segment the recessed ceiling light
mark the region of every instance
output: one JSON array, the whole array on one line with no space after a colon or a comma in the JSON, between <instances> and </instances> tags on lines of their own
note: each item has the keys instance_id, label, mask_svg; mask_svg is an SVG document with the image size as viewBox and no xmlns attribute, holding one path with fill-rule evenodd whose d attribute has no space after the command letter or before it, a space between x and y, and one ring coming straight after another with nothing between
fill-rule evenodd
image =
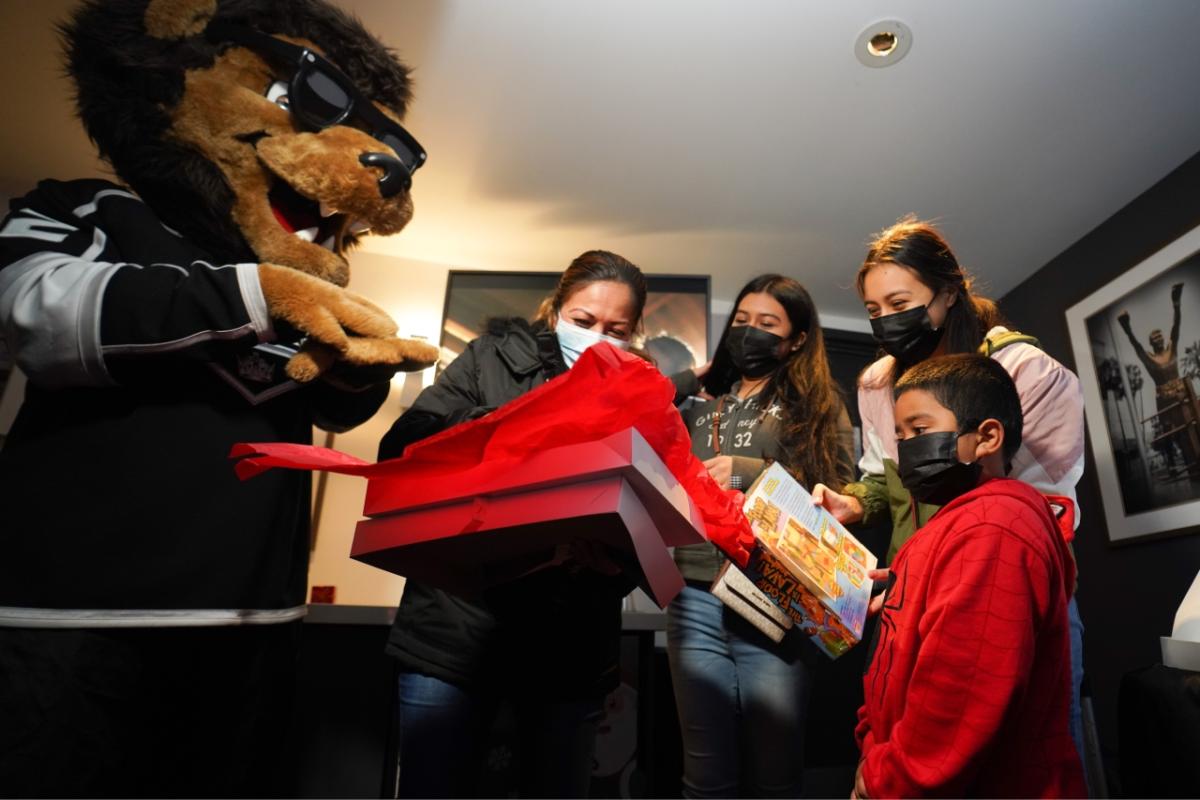
<instances>
[{"instance_id":1,"label":"recessed ceiling light","mask_svg":"<svg viewBox=\"0 0 1200 800\"><path fill-rule=\"evenodd\" d=\"M855 45L855 54L859 61L866 66L874 68L889 66L901 60L910 49L912 41L912 33L908 26L897 20L884 20L871 24L858 35Z\"/></svg>"},{"instance_id":2,"label":"recessed ceiling light","mask_svg":"<svg viewBox=\"0 0 1200 800\"><path fill-rule=\"evenodd\" d=\"M876 34L869 39L867 45L867 49L869 54L876 57L886 57L896 48L898 41L896 34L890 31L884 31Z\"/></svg>"}]
</instances>

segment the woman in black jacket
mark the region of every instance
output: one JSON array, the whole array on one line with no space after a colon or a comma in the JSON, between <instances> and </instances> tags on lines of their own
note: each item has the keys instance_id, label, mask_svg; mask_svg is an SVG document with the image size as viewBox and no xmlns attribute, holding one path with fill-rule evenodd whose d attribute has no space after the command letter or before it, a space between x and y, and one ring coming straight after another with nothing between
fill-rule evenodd
<instances>
[{"instance_id":1,"label":"woman in black jacket","mask_svg":"<svg viewBox=\"0 0 1200 800\"><path fill-rule=\"evenodd\" d=\"M388 652L399 660L400 797L472 796L477 790L487 735L502 701L509 700L516 713L521 796L586 797L596 732L605 696L617 686L621 599L633 586L604 555L581 544L573 560L488 590L482 598L468 599L408 580L389 639ZM646 297L645 279L635 265L608 251L587 251L572 262L532 323L519 319L494 320L413 404L382 438L379 459L399 457L408 445L461 422L481 416L569 369L585 348L603 340L626 350L639 325Z\"/></svg>"}]
</instances>

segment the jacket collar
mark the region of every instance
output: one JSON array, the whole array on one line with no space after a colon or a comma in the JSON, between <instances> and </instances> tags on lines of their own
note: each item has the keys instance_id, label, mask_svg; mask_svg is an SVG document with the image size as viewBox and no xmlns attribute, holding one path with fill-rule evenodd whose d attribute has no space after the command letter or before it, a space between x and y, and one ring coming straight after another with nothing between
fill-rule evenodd
<instances>
[{"instance_id":1,"label":"jacket collar","mask_svg":"<svg viewBox=\"0 0 1200 800\"><path fill-rule=\"evenodd\" d=\"M489 331L498 336L497 353L508 369L515 375L527 376L542 369L548 379L567 371L555 334L540 322L532 324L520 318L505 320L502 326L489 324Z\"/></svg>"}]
</instances>

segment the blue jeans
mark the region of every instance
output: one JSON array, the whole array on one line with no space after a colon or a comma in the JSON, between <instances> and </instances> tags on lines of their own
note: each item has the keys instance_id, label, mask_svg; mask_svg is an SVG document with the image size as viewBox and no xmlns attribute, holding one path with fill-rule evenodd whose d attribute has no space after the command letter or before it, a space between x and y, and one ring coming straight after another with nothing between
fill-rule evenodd
<instances>
[{"instance_id":1,"label":"blue jeans","mask_svg":"<svg viewBox=\"0 0 1200 800\"><path fill-rule=\"evenodd\" d=\"M1068 605L1072 690L1070 701L1069 722L1071 734L1082 761L1085 753L1085 743L1083 735L1081 701L1081 691L1083 675L1083 645L1082 640L1084 628L1079 613L1075 597L1072 596Z\"/></svg>"},{"instance_id":2,"label":"blue jeans","mask_svg":"<svg viewBox=\"0 0 1200 800\"><path fill-rule=\"evenodd\" d=\"M668 655L681 730L684 760L683 791L684 797L798 797L802 793L805 717L811 684L809 663L817 652L805 638L791 632L780 645L773 642L699 585L689 583L668 608Z\"/></svg>"},{"instance_id":3,"label":"blue jeans","mask_svg":"<svg viewBox=\"0 0 1200 800\"><path fill-rule=\"evenodd\" d=\"M488 737L500 706L501 697L485 693L473 693L439 679L405 671L399 676L399 771L397 797L477 797L485 760ZM603 707L603 698L549 702L533 698L513 703L518 726L516 748L519 771L519 796L524 797L586 797L591 775L596 734Z\"/></svg>"}]
</instances>

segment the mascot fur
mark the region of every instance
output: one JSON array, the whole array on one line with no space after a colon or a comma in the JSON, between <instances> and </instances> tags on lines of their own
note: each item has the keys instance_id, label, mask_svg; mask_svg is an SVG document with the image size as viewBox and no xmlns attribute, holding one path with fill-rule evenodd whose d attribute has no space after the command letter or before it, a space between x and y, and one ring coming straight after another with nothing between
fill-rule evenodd
<instances>
[{"instance_id":1,"label":"mascot fur","mask_svg":"<svg viewBox=\"0 0 1200 800\"><path fill-rule=\"evenodd\" d=\"M228 462L229 447L240 440L310 443L312 424L339 432L367 420L383 404L393 372L428 367L437 351L426 343L396 338L396 324L371 302L348 291L347 252L362 235L397 233L411 218L410 178L426 156L400 123L411 96L408 70L355 20L318 0L92 0L61 28L80 119L120 180L45 181L13 204L0 229L0 345L29 377L26 398L0 456L5 523L0 542L0 788L13 795L272 795L288 791L279 781L291 720L290 698L308 563L310 484L308 474L282 470L242 484Z\"/></svg>"}]
</instances>

